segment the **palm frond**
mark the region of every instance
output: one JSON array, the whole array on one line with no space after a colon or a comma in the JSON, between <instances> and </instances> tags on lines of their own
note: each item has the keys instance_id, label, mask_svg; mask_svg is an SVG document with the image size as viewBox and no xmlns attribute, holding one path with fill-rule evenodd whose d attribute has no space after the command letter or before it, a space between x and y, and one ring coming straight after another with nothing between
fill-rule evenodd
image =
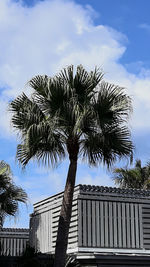
<instances>
[{"instance_id":1,"label":"palm frond","mask_svg":"<svg viewBox=\"0 0 150 267\"><path fill-rule=\"evenodd\" d=\"M25 191L20 187L17 186L13 183L11 169L10 171L10 166L6 163L2 161L0 163L0 169L1 167L3 171L1 173L1 168L0 171L0 214L0 224L3 224L5 217L9 215L11 216L15 216L18 210L18 203L21 202L26 203L27 201L27 195Z\"/></svg>"},{"instance_id":2,"label":"palm frond","mask_svg":"<svg viewBox=\"0 0 150 267\"><path fill-rule=\"evenodd\" d=\"M76 74L74 78L74 86L79 97L82 95L88 97L89 94L94 92L93 91L97 86L99 84L103 77L103 72L101 71L97 68L89 73L84 69L82 65L79 65L77 68Z\"/></svg>"},{"instance_id":3,"label":"palm frond","mask_svg":"<svg viewBox=\"0 0 150 267\"><path fill-rule=\"evenodd\" d=\"M120 188L139 188L139 184L140 178L138 170L129 170L126 168L118 168L113 171L113 180L114 180L116 185L119 185Z\"/></svg>"},{"instance_id":4,"label":"palm frond","mask_svg":"<svg viewBox=\"0 0 150 267\"><path fill-rule=\"evenodd\" d=\"M46 75L38 75L34 77L28 82L28 83L31 88L32 88L38 93L44 97L46 97L48 92L49 92L49 87L51 83L51 81L50 77L49 77Z\"/></svg>"},{"instance_id":5,"label":"palm frond","mask_svg":"<svg viewBox=\"0 0 150 267\"><path fill-rule=\"evenodd\" d=\"M104 73L97 68L91 72L87 72L82 65L77 66L75 74L73 65L72 65L67 68L63 69L60 73L53 78L46 76L42 76L38 75L29 81L29 85L35 90L30 100L24 93L10 104L10 108L13 113L12 122L14 126L22 133L22 141L17 150L17 157L20 163L25 167L30 159L36 159L54 165L57 161L65 156L67 139L73 140L73 136L82 145L80 150L84 157L87 156L90 164L96 165L98 161L110 166L118 158L123 156L132 157L133 146L130 137L130 132L126 126L129 115L131 111L131 99L125 93L123 88L102 81Z\"/></svg>"},{"instance_id":6,"label":"palm frond","mask_svg":"<svg viewBox=\"0 0 150 267\"><path fill-rule=\"evenodd\" d=\"M94 110L96 111L98 120L97 122L102 128L104 124L105 125L109 125L111 124L118 123L116 124L126 123L132 110L131 102L131 98L124 93L124 89L118 86L112 85L114 84L109 84L105 82L102 82L99 87L99 91L94 101Z\"/></svg>"},{"instance_id":7,"label":"palm frond","mask_svg":"<svg viewBox=\"0 0 150 267\"><path fill-rule=\"evenodd\" d=\"M40 161L46 164L54 166L58 163L57 162L65 156L65 150L62 142L61 141L61 137L59 133L55 133L55 131L51 129L51 125L47 123L47 120L46 122L42 122L38 125L34 124L28 129L26 136L26 138L24 139L22 144L18 145L17 150L17 158L22 165L24 167L25 167L31 158L36 159L37 159L39 163Z\"/></svg>"},{"instance_id":8,"label":"palm frond","mask_svg":"<svg viewBox=\"0 0 150 267\"><path fill-rule=\"evenodd\" d=\"M141 164L141 160L137 159L139 160L136 160L135 164L135 168L141 169L142 168Z\"/></svg>"},{"instance_id":9,"label":"palm frond","mask_svg":"<svg viewBox=\"0 0 150 267\"><path fill-rule=\"evenodd\" d=\"M111 128L106 128L105 131L104 131L100 133L87 135L86 139L82 141L82 145L83 157L87 157L88 159L89 164L96 165L102 162L105 165L109 168L111 167L113 163L118 159L116 158L120 159L123 157L128 157L132 158L133 151L133 147L132 143L130 139L130 133L126 127L109 127Z\"/></svg>"},{"instance_id":10,"label":"palm frond","mask_svg":"<svg viewBox=\"0 0 150 267\"><path fill-rule=\"evenodd\" d=\"M119 187L123 188L127 188L146 189L150 189L150 169L148 165L148 163L146 166L142 167L141 162L141 160L136 160L135 165L135 167L131 168L130 169L126 167L124 168L120 168L114 169L113 174L113 178L116 184L120 186Z\"/></svg>"},{"instance_id":11,"label":"palm frond","mask_svg":"<svg viewBox=\"0 0 150 267\"><path fill-rule=\"evenodd\" d=\"M66 88L67 95L73 94L76 94L81 105L87 101L87 99L89 100L94 93L95 95L95 90L98 84L99 84L103 77L103 72L101 71L97 68L95 68L95 70L90 72L90 73L85 70L82 65L77 66L77 69L75 75L74 73L74 69L73 65L72 65L67 68L63 69L56 77L59 81L60 80L64 88Z\"/></svg>"},{"instance_id":12,"label":"palm frond","mask_svg":"<svg viewBox=\"0 0 150 267\"><path fill-rule=\"evenodd\" d=\"M63 69L57 76L56 74L56 79L60 80L62 83L67 85L68 84L70 88L72 88L73 90L74 86L74 69L73 65L72 65L68 66L69 67Z\"/></svg>"},{"instance_id":13,"label":"palm frond","mask_svg":"<svg viewBox=\"0 0 150 267\"><path fill-rule=\"evenodd\" d=\"M45 119L45 115L44 114L35 102L31 101L23 92L23 94L10 103L10 110L12 113L13 114L12 119L12 123L15 129L19 130L24 135L27 131L30 126L34 123L38 124L40 122Z\"/></svg>"}]
</instances>

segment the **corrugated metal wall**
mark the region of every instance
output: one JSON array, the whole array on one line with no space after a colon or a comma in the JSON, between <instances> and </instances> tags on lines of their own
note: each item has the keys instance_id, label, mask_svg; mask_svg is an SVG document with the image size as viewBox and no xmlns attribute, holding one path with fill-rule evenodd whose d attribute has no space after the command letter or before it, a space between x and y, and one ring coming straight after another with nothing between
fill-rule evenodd
<instances>
[{"instance_id":1,"label":"corrugated metal wall","mask_svg":"<svg viewBox=\"0 0 150 267\"><path fill-rule=\"evenodd\" d=\"M26 247L29 242L29 230L27 229L17 229L5 228L1 231L0 232L0 247L1 245L0 254L3 255L18 256L22 254Z\"/></svg>"},{"instance_id":2,"label":"corrugated metal wall","mask_svg":"<svg viewBox=\"0 0 150 267\"><path fill-rule=\"evenodd\" d=\"M143 245L145 249L150 249L150 204L143 204L142 213L143 229L143 241L144 245Z\"/></svg>"},{"instance_id":3,"label":"corrugated metal wall","mask_svg":"<svg viewBox=\"0 0 150 267\"><path fill-rule=\"evenodd\" d=\"M90 252L88 251L102 252L105 248L109 252L121 252L125 251L129 253L147 253L147 250L150 250L150 191L130 190L124 190L113 188L78 185L75 189L72 211L72 217L69 231L68 250L70 252ZM62 193L42 201L34 205L34 212L31 218L30 237L30 244L32 245L38 250L44 253L54 252L57 233L58 223L62 199Z\"/></svg>"},{"instance_id":4,"label":"corrugated metal wall","mask_svg":"<svg viewBox=\"0 0 150 267\"><path fill-rule=\"evenodd\" d=\"M35 249L42 252L43 253L53 252L55 249L56 238L57 236L58 223L60 212L62 201L62 194L43 202L35 207L35 212L32 217L31 215L30 226L30 245L34 247L35 247ZM75 194L73 202L72 210L72 214L69 232L68 249L72 249L78 246L78 204L76 194Z\"/></svg>"},{"instance_id":5,"label":"corrugated metal wall","mask_svg":"<svg viewBox=\"0 0 150 267\"><path fill-rule=\"evenodd\" d=\"M142 220L141 211L142 207L141 204L133 203L119 202L92 200L82 200L78 200L79 218L79 246L87 247L108 248L119 248L136 249L143 248L143 239Z\"/></svg>"},{"instance_id":6,"label":"corrugated metal wall","mask_svg":"<svg viewBox=\"0 0 150 267\"><path fill-rule=\"evenodd\" d=\"M78 210L77 201L78 200L74 200L73 203L72 210L72 214L70 226L69 232L68 249L69 249L73 248L77 246L78 238L78 230L77 232L78 219L77 208ZM57 235L58 223L61 206L61 202L59 201L57 202L55 202L54 206L53 204L52 215L52 246L54 250L55 246Z\"/></svg>"},{"instance_id":7,"label":"corrugated metal wall","mask_svg":"<svg viewBox=\"0 0 150 267\"><path fill-rule=\"evenodd\" d=\"M52 206L50 203L50 205L46 205L46 204L42 206L42 209L41 206L39 211L30 219L30 245L35 248L36 251L41 251L42 253L46 253L52 251L52 210L51 211Z\"/></svg>"}]
</instances>

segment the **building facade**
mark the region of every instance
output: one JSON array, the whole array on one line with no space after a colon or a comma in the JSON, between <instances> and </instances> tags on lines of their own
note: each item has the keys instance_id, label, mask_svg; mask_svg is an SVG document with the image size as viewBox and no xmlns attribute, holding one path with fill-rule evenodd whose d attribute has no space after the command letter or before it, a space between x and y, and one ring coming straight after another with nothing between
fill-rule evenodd
<instances>
[{"instance_id":1,"label":"building facade","mask_svg":"<svg viewBox=\"0 0 150 267\"><path fill-rule=\"evenodd\" d=\"M73 202L72 214L69 232L68 249L68 253L75 253L79 256L85 254L91 253L99 255L109 254L110 255L150 255L150 191L114 188L98 186L83 185L79 185L75 187ZM34 212L31 216L30 223L30 245L43 253L54 253L60 211L62 200L62 193L61 193L34 204Z\"/></svg>"},{"instance_id":2,"label":"building facade","mask_svg":"<svg viewBox=\"0 0 150 267\"><path fill-rule=\"evenodd\" d=\"M17 228L2 228L0 232L0 255L11 256L18 256L22 255L22 254L26 248L27 244L29 244L29 229Z\"/></svg>"}]
</instances>

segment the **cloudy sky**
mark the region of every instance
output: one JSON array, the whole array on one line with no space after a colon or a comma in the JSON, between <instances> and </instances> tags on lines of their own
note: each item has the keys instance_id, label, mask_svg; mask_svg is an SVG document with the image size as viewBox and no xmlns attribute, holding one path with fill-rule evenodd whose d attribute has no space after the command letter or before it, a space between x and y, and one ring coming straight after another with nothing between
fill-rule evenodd
<instances>
[{"instance_id":1,"label":"cloudy sky","mask_svg":"<svg viewBox=\"0 0 150 267\"><path fill-rule=\"evenodd\" d=\"M150 4L150 0L78 0L74 1L66 0L0 0L0 123L1 127L0 136L1 147L0 152L0 159L9 163L12 169L15 183L21 186L27 191L29 198L28 206L21 205L19 215L16 221L8 219L5 223L4 227L28 227L29 215L33 209L31 204L58 192L63 189L67 172L68 163L67 159L54 170L40 167L34 162L29 164L24 172L15 160L16 146L19 141L15 133L11 127L10 119L11 115L8 112L8 103L23 91L27 93L26 82L33 76L37 74L55 75L62 68L72 64L83 64L86 69L91 70L96 66L101 67L105 73L105 80L122 86L126 88L126 92L132 97L133 103L133 113L130 123L133 141L136 147L134 158L140 158L144 165L150 158L150 15L149 17ZM77 176L77 184L82 183L113 186L112 175L102 165L97 169L90 168L79 161ZM127 162L122 162L123 167Z\"/></svg>"}]
</instances>

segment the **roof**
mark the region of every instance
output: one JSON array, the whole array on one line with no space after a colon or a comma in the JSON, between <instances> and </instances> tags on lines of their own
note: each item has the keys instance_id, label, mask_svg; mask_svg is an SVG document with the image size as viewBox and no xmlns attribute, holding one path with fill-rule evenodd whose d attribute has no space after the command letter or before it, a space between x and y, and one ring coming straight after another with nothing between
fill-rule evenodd
<instances>
[{"instance_id":1,"label":"roof","mask_svg":"<svg viewBox=\"0 0 150 267\"><path fill-rule=\"evenodd\" d=\"M101 194L99 193L110 194L120 194L120 195L128 197L128 196L133 197L150 197L150 190L134 189L124 189L113 187L100 186L90 185L85 185L80 184L79 186L81 191L87 193L94 193Z\"/></svg>"},{"instance_id":2,"label":"roof","mask_svg":"<svg viewBox=\"0 0 150 267\"><path fill-rule=\"evenodd\" d=\"M1 231L6 232L18 232L16 233L21 232L27 232L28 234L29 230L28 228L2 228Z\"/></svg>"},{"instance_id":3,"label":"roof","mask_svg":"<svg viewBox=\"0 0 150 267\"><path fill-rule=\"evenodd\" d=\"M134 189L123 189L114 187L100 186L93 185L79 184L80 185L76 185L74 189L74 194L91 194L99 196L105 196L122 197L120 198L126 197L124 198L146 199L150 200L150 190ZM40 201L33 204L34 208L38 207L38 206L50 203L50 201L52 201L55 199L61 198L63 196L63 192L60 192Z\"/></svg>"}]
</instances>

